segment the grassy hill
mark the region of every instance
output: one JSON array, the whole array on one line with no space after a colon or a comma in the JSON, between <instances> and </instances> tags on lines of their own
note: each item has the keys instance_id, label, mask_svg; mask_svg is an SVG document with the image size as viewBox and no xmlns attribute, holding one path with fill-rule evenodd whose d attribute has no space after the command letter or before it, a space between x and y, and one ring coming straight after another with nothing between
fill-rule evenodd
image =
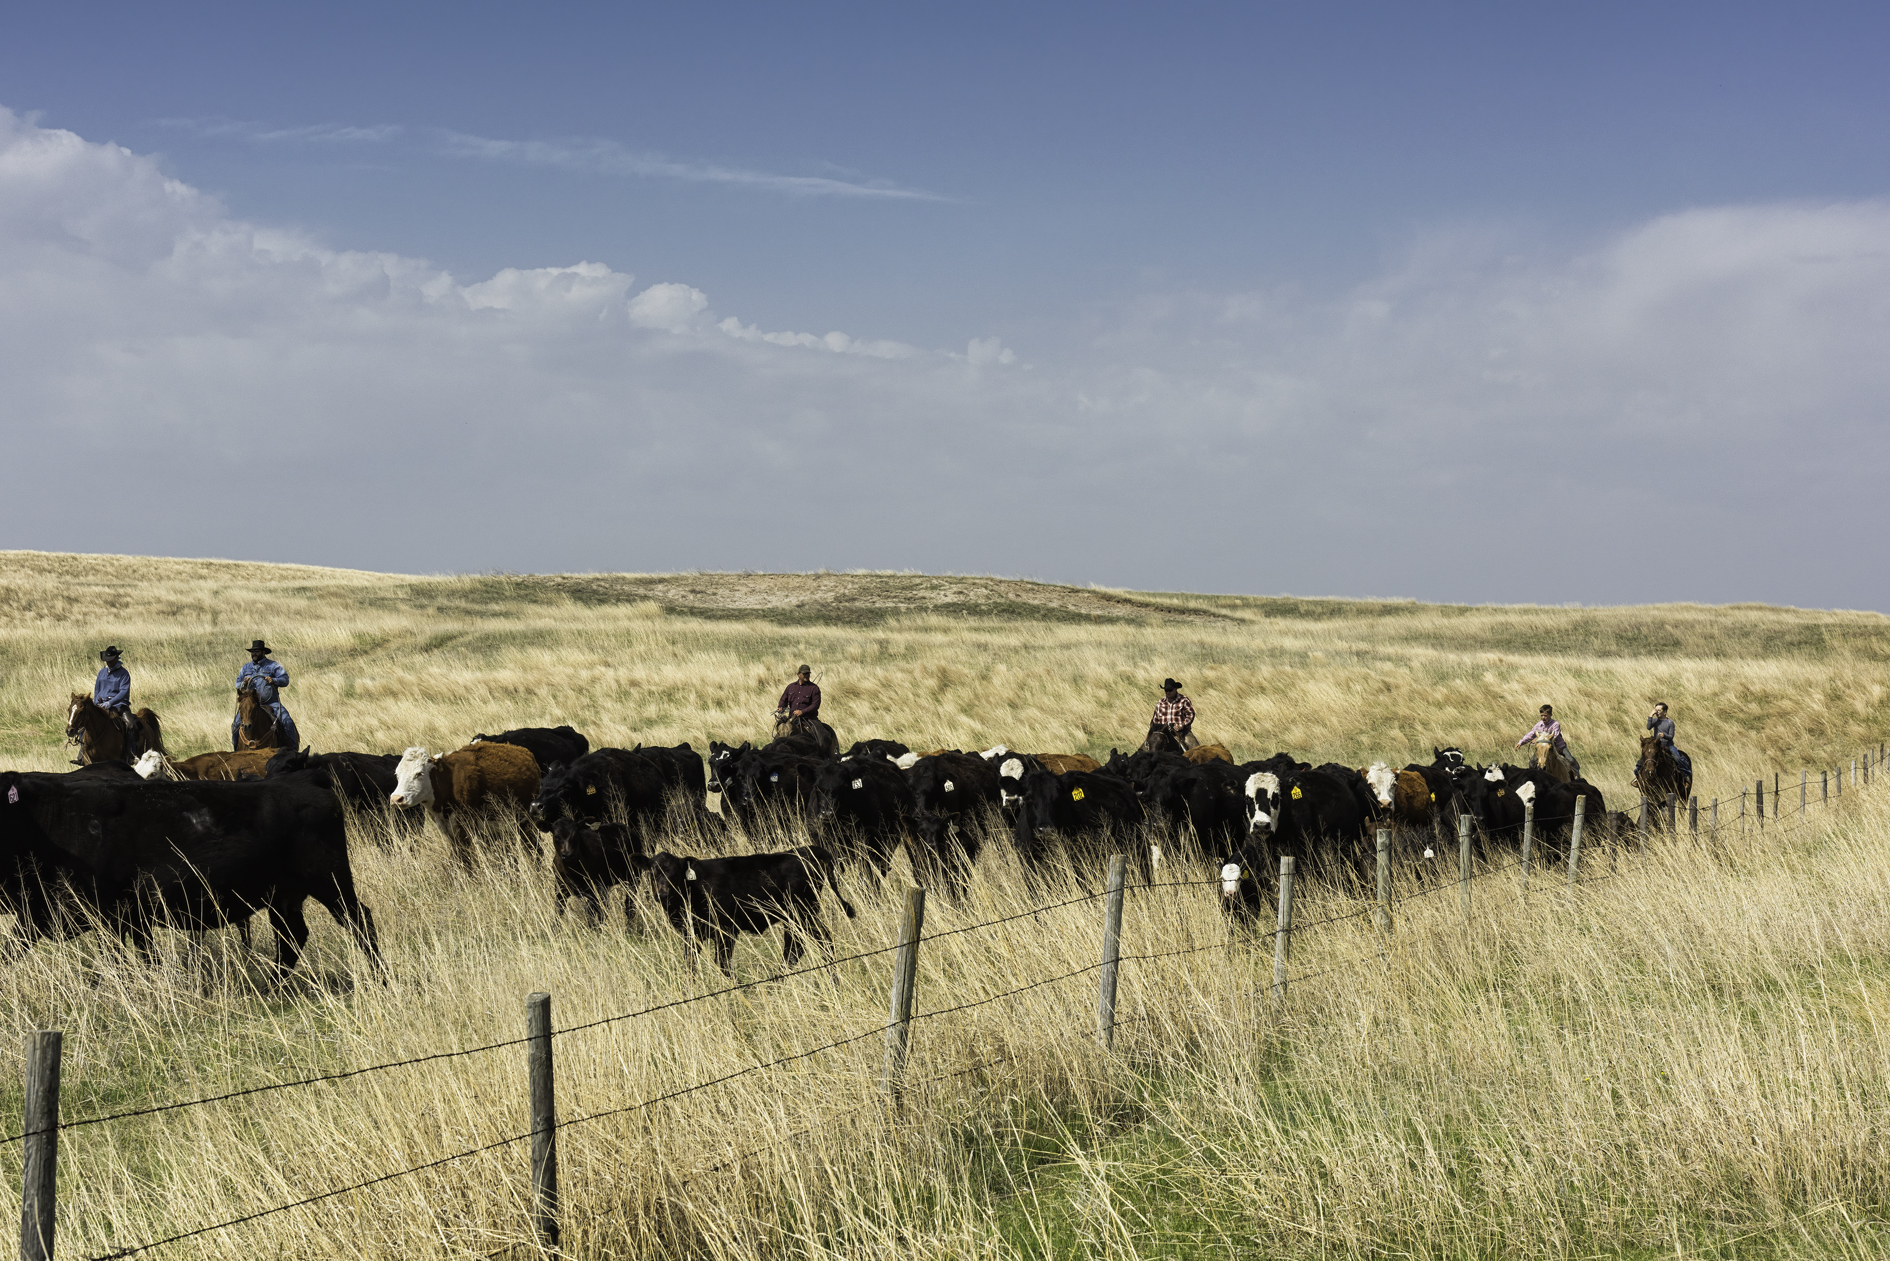
<instances>
[{"instance_id":1,"label":"grassy hill","mask_svg":"<svg viewBox=\"0 0 1890 1261\"><path fill-rule=\"evenodd\" d=\"M680 941L646 905L638 931L555 916L543 858L494 841L479 874L460 875L435 832L397 841L373 818L352 825L357 880L380 925L389 975L381 984L320 913L304 968L283 988L231 933L214 934L200 957L171 933L152 967L94 933L25 950L0 975L0 1117L19 1118L20 1046L32 1028L64 1028L67 1120L519 1038L527 993L550 991L558 1029L657 1008L557 1039L566 1256L593 1258L1110 1257L1876 1257L1890 1249L1890 791L1877 784L1807 818L1588 858L1593 883L1570 891L1558 873L1483 872L1468 917L1434 871L1399 870L1396 931L1381 935L1350 888L1301 889L1288 992L1274 999L1272 935L1227 932L1211 882L1132 891L1125 910L1117 1053L1094 1043L1099 910L1090 884L1067 872L1030 887L1000 836L962 896L928 903L907 1102L891 1113L878 1093L890 963L881 953L779 981L779 938L744 941L734 961L743 990L677 1007L728 982L690 969ZM843 739L892 734L914 743L1102 751L1138 740L1164 674L1186 681L1204 733L1251 757L1284 747L1316 761L1412 760L1445 741L1497 757L1552 699L1596 780L1618 799L1651 702L1669 700L1701 771L1700 795L1732 795L1763 772L1832 765L1883 739L1890 642L1883 616L1756 607L1499 608L1129 592L920 574L741 574L422 577L222 562L0 553L0 766L59 770L65 694L87 687L106 641L125 647L139 702L160 710L177 753L225 746L234 674L252 637L266 636L295 677L287 700L316 748L454 747L475 731L570 720L602 744L755 737L794 664L815 664ZM61 1145L61 1255L92 1255L231 1219L525 1132L523 1048L504 1048L66 1132ZM174 1245L169 1254L209 1257L528 1257L525 1148L514 1144ZM909 873L902 858L888 881L842 871L857 920L826 908L842 956L881 951L895 938ZM805 844L799 827L723 835L678 823L669 847L698 855ZM18 1145L0 1146L0 1184L18 1187ZM1211 880L1183 858L1166 879Z\"/></svg>"}]
</instances>

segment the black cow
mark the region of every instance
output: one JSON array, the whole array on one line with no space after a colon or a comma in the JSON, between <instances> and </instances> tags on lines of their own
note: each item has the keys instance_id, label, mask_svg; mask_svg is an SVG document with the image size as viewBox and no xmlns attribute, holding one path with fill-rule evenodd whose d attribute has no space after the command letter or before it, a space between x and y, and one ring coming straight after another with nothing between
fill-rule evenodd
<instances>
[{"instance_id":1,"label":"black cow","mask_svg":"<svg viewBox=\"0 0 1890 1261\"><path fill-rule=\"evenodd\" d=\"M1226 855L1243 843L1247 829L1246 799L1243 794L1245 779L1237 767L1217 761L1199 765L1165 766L1150 775L1140 796L1149 815L1179 830L1192 829L1199 852L1210 855Z\"/></svg>"},{"instance_id":2,"label":"black cow","mask_svg":"<svg viewBox=\"0 0 1890 1261\"><path fill-rule=\"evenodd\" d=\"M588 753L569 764L554 764L541 781L538 795L529 805L528 812L541 831L549 831L559 818L569 818L592 826L609 820L615 810L621 809L632 832L641 840L660 827L664 816L666 786L656 762L630 750L607 748Z\"/></svg>"},{"instance_id":3,"label":"black cow","mask_svg":"<svg viewBox=\"0 0 1890 1261\"><path fill-rule=\"evenodd\" d=\"M1130 868L1146 881L1150 873L1150 852L1140 837L1110 842L1111 835L1135 831L1145 821L1143 806L1126 780L1098 772L1071 771L1060 775L1038 769L1026 775L1020 786L1022 799L1014 831L1016 850L1028 866L1041 865L1047 858L1051 837L1061 837L1077 866L1089 869L1107 860L1107 851L1120 846L1130 859Z\"/></svg>"},{"instance_id":4,"label":"black cow","mask_svg":"<svg viewBox=\"0 0 1890 1261\"><path fill-rule=\"evenodd\" d=\"M717 966L731 977L730 958L739 934L765 934L776 922L783 925L783 959L791 969L804 954L796 931L822 944L831 956L832 938L820 916L819 895L823 884L832 889L849 919L857 914L838 889L832 853L817 844L786 852L706 860L660 852L650 861L650 876L654 893L673 928L688 937L692 929L698 945L704 937L713 944Z\"/></svg>"},{"instance_id":5,"label":"black cow","mask_svg":"<svg viewBox=\"0 0 1890 1261\"><path fill-rule=\"evenodd\" d=\"M737 768L733 784L724 776L723 809L725 816L754 822L769 815L784 819L804 816L813 800L816 775L825 762L821 759L764 747L745 758Z\"/></svg>"},{"instance_id":6,"label":"black cow","mask_svg":"<svg viewBox=\"0 0 1890 1261\"><path fill-rule=\"evenodd\" d=\"M1387 812L1379 802L1376 794L1357 768L1333 763L1326 763L1314 768L1344 784L1357 800L1368 818L1376 822Z\"/></svg>"},{"instance_id":7,"label":"black cow","mask_svg":"<svg viewBox=\"0 0 1890 1261\"><path fill-rule=\"evenodd\" d=\"M1608 814L1605 799L1600 789L1584 780L1578 779L1566 783L1553 781L1535 789L1535 842L1544 861L1564 861L1573 825L1575 803L1578 798L1585 798L1584 815L1584 845L1590 843L1590 838L1604 842L1609 839Z\"/></svg>"},{"instance_id":8,"label":"black cow","mask_svg":"<svg viewBox=\"0 0 1890 1261\"><path fill-rule=\"evenodd\" d=\"M916 830L924 864L935 863L942 869L942 881L955 893L961 888L964 870L975 862L982 848L982 835L987 812L1001 807L1000 776L991 761L979 755L950 751L918 761L905 774L914 799Z\"/></svg>"},{"instance_id":9,"label":"black cow","mask_svg":"<svg viewBox=\"0 0 1890 1261\"><path fill-rule=\"evenodd\" d=\"M493 735L476 734L469 743L508 743L527 749L538 763L541 777L556 763L572 763L590 751L590 742L586 736L566 724L555 728L519 728Z\"/></svg>"},{"instance_id":10,"label":"black cow","mask_svg":"<svg viewBox=\"0 0 1890 1261\"><path fill-rule=\"evenodd\" d=\"M848 758L867 756L895 760L910 753L910 747L897 741L880 739L870 739L854 743L844 756Z\"/></svg>"},{"instance_id":11,"label":"black cow","mask_svg":"<svg viewBox=\"0 0 1890 1261\"><path fill-rule=\"evenodd\" d=\"M385 821L391 834L418 834L425 826L424 812L394 809L389 802L398 785L396 770L401 757L354 752L315 754L308 750L284 749L268 760L263 778L270 779L307 772L315 779L325 783L355 811Z\"/></svg>"},{"instance_id":12,"label":"black cow","mask_svg":"<svg viewBox=\"0 0 1890 1261\"><path fill-rule=\"evenodd\" d=\"M593 924L601 914L604 900L610 889L619 883L633 886L625 905L626 928L636 927L634 885L649 866L639 835L626 825L608 821L589 828L571 817L560 817L552 823L553 855L552 865L558 914L564 914L566 901L574 898L583 902L586 921Z\"/></svg>"},{"instance_id":13,"label":"black cow","mask_svg":"<svg viewBox=\"0 0 1890 1261\"><path fill-rule=\"evenodd\" d=\"M850 853L866 859L883 876L889 870L891 854L909 835L909 821L915 812L914 797L903 772L891 762L871 757L821 763L815 771L812 802L814 813L828 835ZM914 864L923 871L923 859Z\"/></svg>"},{"instance_id":14,"label":"black cow","mask_svg":"<svg viewBox=\"0 0 1890 1261\"><path fill-rule=\"evenodd\" d=\"M356 896L341 805L333 792L315 783L284 780L226 783L204 781L128 783L9 772L0 774L0 910L13 912L26 941L83 934L96 917L146 953L152 928L161 924L199 931L245 921L258 909L267 909L278 940L278 964L284 972L293 969L309 935L302 904L312 896L351 932L378 969L379 954L372 914Z\"/></svg>"},{"instance_id":15,"label":"black cow","mask_svg":"<svg viewBox=\"0 0 1890 1261\"><path fill-rule=\"evenodd\" d=\"M631 752L648 760L659 773L667 789L682 794L694 809L702 809L707 785L702 757L694 751L688 742L670 747L637 745Z\"/></svg>"}]
</instances>

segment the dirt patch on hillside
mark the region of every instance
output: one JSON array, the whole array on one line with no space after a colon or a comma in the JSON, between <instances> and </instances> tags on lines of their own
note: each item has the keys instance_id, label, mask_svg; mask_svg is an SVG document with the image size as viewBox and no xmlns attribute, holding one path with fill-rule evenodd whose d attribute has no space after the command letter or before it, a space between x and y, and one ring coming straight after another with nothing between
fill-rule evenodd
<instances>
[{"instance_id":1,"label":"dirt patch on hillside","mask_svg":"<svg viewBox=\"0 0 1890 1261\"><path fill-rule=\"evenodd\" d=\"M667 575L553 575L519 580L589 603L651 601L674 613L714 616L759 616L774 620L880 621L892 616L917 613L1068 620L1168 618L1190 620L1227 620L1223 614L1093 589L1062 586L1011 579L903 574L822 572L802 574L742 573L690 573Z\"/></svg>"}]
</instances>

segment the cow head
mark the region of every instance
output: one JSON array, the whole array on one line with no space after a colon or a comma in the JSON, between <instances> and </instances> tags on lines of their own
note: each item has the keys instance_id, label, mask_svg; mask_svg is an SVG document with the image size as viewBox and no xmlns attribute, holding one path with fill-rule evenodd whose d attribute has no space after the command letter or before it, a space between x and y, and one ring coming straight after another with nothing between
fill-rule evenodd
<instances>
[{"instance_id":1,"label":"cow head","mask_svg":"<svg viewBox=\"0 0 1890 1261\"><path fill-rule=\"evenodd\" d=\"M998 744L987 750L982 752L978 755L987 761L1007 755L1010 751L1004 744Z\"/></svg>"},{"instance_id":2,"label":"cow head","mask_svg":"<svg viewBox=\"0 0 1890 1261\"><path fill-rule=\"evenodd\" d=\"M1440 749L1434 746L1434 765L1453 771L1465 767L1466 761L1461 749L1454 747L1449 747Z\"/></svg>"},{"instance_id":3,"label":"cow head","mask_svg":"<svg viewBox=\"0 0 1890 1261\"><path fill-rule=\"evenodd\" d=\"M165 766L166 761L165 754L154 749L145 752L134 762L132 768L140 777L148 780L159 777Z\"/></svg>"},{"instance_id":4,"label":"cow head","mask_svg":"<svg viewBox=\"0 0 1890 1261\"><path fill-rule=\"evenodd\" d=\"M544 773L537 796L528 804L528 814L541 829L549 829L556 820L566 817L583 822L600 821L607 807L607 794L599 782L601 778L594 770L580 769L577 765L554 762Z\"/></svg>"},{"instance_id":5,"label":"cow head","mask_svg":"<svg viewBox=\"0 0 1890 1261\"><path fill-rule=\"evenodd\" d=\"M405 750L395 769L396 787L390 795L392 805L403 807L431 806L435 799L431 772L443 754L429 755L426 747L412 747Z\"/></svg>"},{"instance_id":6,"label":"cow head","mask_svg":"<svg viewBox=\"0 0 1890 1261\"><path fill-rule=\"evenodd\" d=\"M1249 776L1243 791L1248 803L1246 810L1250 834L1260 834L1271 830L1275 811L1273 802L1279 792L1280 782L1278 776L1269 772L1255 772Z\"/></svg>"},{"instance_id":7,"label":"cow head","mask_svg":"<svg viewBox=\"0 0 1890 1261\"><path fill-rule=\"evenodd\" d=\"M998 765L1001 805L1007 809L1013 809L1022 803L1021 785L1027 769L1023 758L1013 754L1001 758Z\"/></svg>"},{"instance_id":8,"label":"cow head","mask_svg":"<svg viewBox=\"0 0 1890 1261\"><path fill-rule=\"evenodd\" d=\"M1392 805L1394 788L1396 783L1396 773L1385 762L1375 762L1364 772L1363 776L1375 795L1380 805L1388 808Z\"/></svg>"}]
</instances>

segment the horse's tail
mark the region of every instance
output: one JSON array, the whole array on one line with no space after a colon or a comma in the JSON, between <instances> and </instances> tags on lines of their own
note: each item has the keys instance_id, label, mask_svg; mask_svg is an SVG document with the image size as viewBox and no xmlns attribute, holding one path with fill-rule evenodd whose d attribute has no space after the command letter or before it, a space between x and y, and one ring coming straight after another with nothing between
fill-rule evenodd
<instances>
[{"instance_id":1,"label":"horse's tail","mask_svg":"<svg viewBox=\"0 0 1890 1261\"><path fill-rule=\"evenodd\" d=\"M164 745L159 716L150 708L143 708L137 711L137 716L144 729L146 750L154 750L168 756L168 751Z\"/></svg>"}]
</instances>

